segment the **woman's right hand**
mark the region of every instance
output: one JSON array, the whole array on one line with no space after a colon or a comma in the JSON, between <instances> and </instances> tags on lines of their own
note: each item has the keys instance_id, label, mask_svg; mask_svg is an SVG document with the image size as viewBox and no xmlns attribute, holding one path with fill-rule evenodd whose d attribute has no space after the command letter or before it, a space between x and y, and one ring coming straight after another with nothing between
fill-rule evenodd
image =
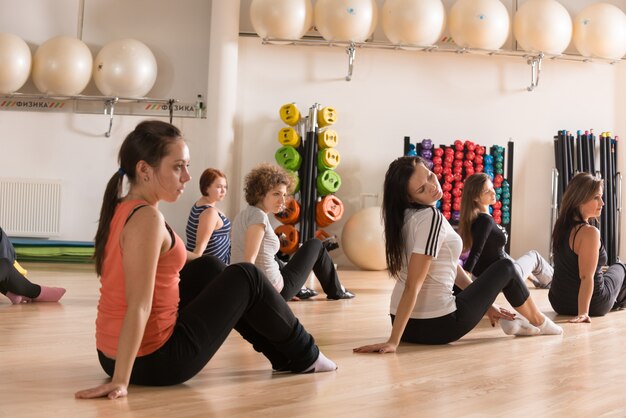
<instances>
[{"instance_id":1,"label":"woman's right hand","mask_svg":"<svg viewBox=\"0 0 626 418\"><path fill-rule=\"evenodd\" d=\"M591 320L588 314L586 313L582 314L580 314L574 318L571 319L567 322L572 323L591 323Z\"/></svg>"},{"instance_id":2,"label":"woman's right hand","mask_svg":"<svg viewBox=\"0 0 626 418\"><path fill-rule=\"evenodd\" d=\"M358 353L378 353L382 354L387 353L394 353L398 346L388 342L384 342L386 343L381 343L363 346L353 349L353 352Z\"/></svg>"},{"instance_id":3,"label":"woman's right hand","mask_svg":"<svg viewBox=\"0 0 626 418\"><path fill-rule=\"evenodd\" d=\"M115 399L127 396L128 393L126 385L111 382L96 387L80 391L75 393L75 398L80 399L90 399L94 398L107 397L110 399Z\"/></svg>"}]
</instances>

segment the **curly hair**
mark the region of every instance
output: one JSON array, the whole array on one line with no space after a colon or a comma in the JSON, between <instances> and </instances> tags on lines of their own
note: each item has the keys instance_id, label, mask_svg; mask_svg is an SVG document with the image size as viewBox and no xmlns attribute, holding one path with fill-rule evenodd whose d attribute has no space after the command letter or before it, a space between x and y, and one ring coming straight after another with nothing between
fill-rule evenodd
<instances>
[{"instance_id":1,"label":"curly hair","mask_svg":"<svg viewBox=\"0 0 626 418\"><path fill-rule=\"evenodd\" d=\"M292 191L294 180L292 176L285 170L280 167L266 163L262 163L251 170L246 176L244 180L244 184L245 200L249 205L253 206L262 201L266 194L275 187L282 184L286 186L289 193L293 192Z\"/></svg>"}]
</instances>

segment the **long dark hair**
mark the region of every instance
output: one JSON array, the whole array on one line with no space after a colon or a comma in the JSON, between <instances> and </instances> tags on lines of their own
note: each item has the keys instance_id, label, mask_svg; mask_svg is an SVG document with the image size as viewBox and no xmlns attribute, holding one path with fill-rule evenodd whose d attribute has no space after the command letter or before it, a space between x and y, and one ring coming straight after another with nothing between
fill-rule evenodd
<instances>
[{"instance_id":1,"label":"long dark hair","mask_svg":"<svg viewBox=\"0 0 626 418\"><path fill-rule=\"evenodd\" d=\"M468 177L464 182L461 203L461 208L459 220L459 234L462 238L464 251L472 247L473 240L471 230L472 224L480 212L480 208L477 201L481 196L484 186L490 179L488 175L484 173L477 173Z\"/></svg>"},{"instance_id":2,"label":"long dark hair","mask_svg":"<svg viewBox=\"0 0 626 418\"><path fill-rule=\"evenodd\" d=\"M109 235L110 223L113 217L115 209L121 198L123 176L126 175L130 184L136 184L136 166L138 162L143 160L151 166L156 168L167 154L169 145L182 138L181 133L177 127L165 122L153 120L140 122L133 131L128 134L121 146L118 156L118 160L120 169L114 173L108 182L104 193L97 232L95 238L95 255L96 271L99 277L102 273L102 267L106 243Z\"/></svg>"},{"instance_id":3,"label":"long dark hair","mask_svg":"<svg viewBox=\"0 0 626 418\"><path fill-rule=\"evenodd\" d=\"M403 234L403 229L405 217L405 210L409 208L420 209L426 208L428 206L418 204L409 200L408 189L408 183L415 170L415 167L419 164L425 165L423 160L418 157L400 157L391 163L385 175L382 208L382 214L384 225L385 245L387 266L391 276L397 278L405 260L405 237Z\"/></svg>"},{"instance_id":4,"label":"long dark hair","mask_svg":"<svg viewBox=\"0 0 626 418\"><path fill-rule=\"evenodd\" d=\"M566 234L576 225L584 222L580 209L581 205L589 201L598 193L603 189L603 180L588 173L579 173L572 178L567 187L563 195L559 211L559 215L556 221L552 235L552 247L553 253L558 251L565 241Z\"/></svg>"}]
</instances>

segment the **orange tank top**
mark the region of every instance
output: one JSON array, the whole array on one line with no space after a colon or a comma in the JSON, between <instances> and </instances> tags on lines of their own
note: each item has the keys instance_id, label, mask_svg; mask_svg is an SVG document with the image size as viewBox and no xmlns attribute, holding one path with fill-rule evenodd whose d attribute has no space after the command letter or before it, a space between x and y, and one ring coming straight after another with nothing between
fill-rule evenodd
<instances>
[{"instance_id":1,"label":"orange tank top","mask_svg":"<svg viewBox=\"0 0 626 418\"><path fill-rule=\"evenodd\" d=\"M100 296L96 321L96 345L99 350L109 357L113 358L117 355L119 336L127 308L125 293L125 283L126 279L123 268L123 252L120 246L120 236L129 216L134 209L148 203L140 200L120 202L116 208L110 227L109 235L105 248L102 268ZM163 345L172 334L177 318L179 298L179 273L186 260L186 251L183 242L173 231L174 246L159 256L157 267L155 285L153 296L152 307L137 356L147 355L155 351Z\"/></svg>"}]
</instances>

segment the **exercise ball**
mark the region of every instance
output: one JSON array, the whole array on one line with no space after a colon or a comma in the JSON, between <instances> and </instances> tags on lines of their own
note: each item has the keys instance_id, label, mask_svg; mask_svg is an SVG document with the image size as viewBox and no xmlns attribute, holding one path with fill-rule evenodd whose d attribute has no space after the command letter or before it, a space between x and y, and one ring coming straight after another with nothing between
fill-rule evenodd
<instances>
[{"instance_id":1,"label":"exercise ball","mask_svg":"<svg viewBox=\"0 0 626 418\"><path fill-rule=\"evenodd\" d=\"M621 59L626 52L626 16L622 10L612 4L604 3L596 3L585 7L574 19L573 39L575 47L582 56L589 57L595 57L609 59Z\"/></svg>"},{"instance_id":2,"label":"exercise ball","mask_svg":"<svg viewBox=\"0 0 626 418\"><path fill-rule=\"evenodd\" d=\"M363 42L372 35L376 27L378 12L377 4L375 0L317 0L314 11L314 18L316 28L323 38L329 41L352 42Z\"/></svg>"},{"instance_id":3,"label":"exercise ball","mask_svg":"<svg viewBox=\"0 0 626 418\"><path fill-rule=\"evenodd\" d=\"M137 40L128 38L114 41L107 44L100 50L95 59L94 64L93 77L97 88L103 95L121 97L143 97L151 90L155 83L157 75L157 62L151 50L143 43Z\"/></svg>"},{"instance_id":4,"label":"exercise ball","mask_svg":"<svg viewBox=\"0 0 626 418\"><path fill-rule=\"evenodd\" d=\"M445 26L445 8L440 0L386 0L382 9L382 28L387 38L394 44L425 45L432 45L436 43L441 35Z\"/></svg>"},{"instance_id":5,"label":"exercise ball","mask_svg":"<svg viewBox=\"0 0 626 418\"><path fill-rule=\"evenodd\" d=\"M256 33L262 38L300 39L312 26L313 16L313 9L310 0L253 0L250 7L250 16L252 25Z\"/></svg>"},{"instance_id":6,"label":"exercise ball","mask_svg":"<svg viewBox=\"0 0 626 418\"><path fill-rule=\"evenodd\" d=\"M77 38L65 36L59 36L51 39L42 44L36 51L33 58L32 79L37 89L42 93L73 96L81 93L90 81L93 62L92 54L86 44Z\"/></svg>"},{"instance_id":7,"label":"exercise ball","mask_svg":"<svg viewBox=\"0 0 626 418\"><path fill-rule=\"evenodd\" d=\"M507 10L500 0L458 0L452 7L449 14L448 23L448 28L451 36L456 44L461 47L494 50L499 49L505 42L509 33L510 19Z\"/></svg>"},{"instance_id":8,"label":"exercise ball","mask_svg":"<svg viewBox=\"0 0 626 418\"><path fill-rule=\"evenodd\" d=\"M0 33L0 64L0 94L9 94L13 93L21 88L27 80L30 74L32 57L27 43L18 36L8 33Z\"/></svg>"},{"instance_id":9,"label":"exercise ball","mask_svg":"<svg viewBox=\"0 0 626 418\"><path fill-rule=\"evenodd\" d=\"M557 55L562 53L570 43L572 35L572 21L568 12L565 7L555 0L528 0L519 8L514 17L513 28L514 35L521 48L526 51L542 52Z\"/></svg>"},{"instance_id":10,"label":"exercise ball","mask_svg":"<svg viewBox=\"0 0 626 418\"><path fill-rule=\"evenodd\" d=\"M387 268L385 255L384 232L381 216L381 207L375 206L363 209L351 216L345 224L343 228L341 241L343 250L348 259L356 266L365 270L383 270Z\"/></svg>"}]
</instances>

